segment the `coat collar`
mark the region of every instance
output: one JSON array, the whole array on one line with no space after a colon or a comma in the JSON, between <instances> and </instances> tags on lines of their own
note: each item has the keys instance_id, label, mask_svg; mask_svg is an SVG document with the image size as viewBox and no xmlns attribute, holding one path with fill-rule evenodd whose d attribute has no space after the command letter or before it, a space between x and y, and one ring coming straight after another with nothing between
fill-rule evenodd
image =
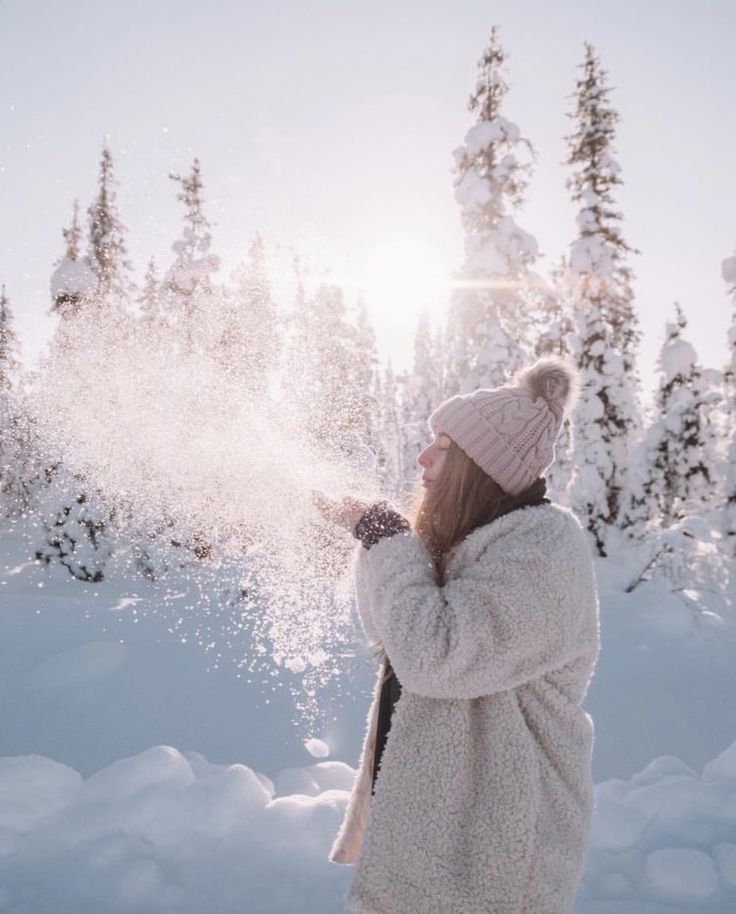
<instances>
[{"instance_id":1,"label":"coat collar","mask_svg":"<svg viewBox=\"0 0 736 914\"><path fill-rule=\"evenodd\" d=\"M519 508L473 530L451 550L447 561L446 570L447 580L454 576L453 572L476 561L487 547L493 542L509 534L524 536L525 532L542 524L557 524L562 516L572 514L568 509L553 503L548 504L534 505Z\"/></svg>"}]
</instances>

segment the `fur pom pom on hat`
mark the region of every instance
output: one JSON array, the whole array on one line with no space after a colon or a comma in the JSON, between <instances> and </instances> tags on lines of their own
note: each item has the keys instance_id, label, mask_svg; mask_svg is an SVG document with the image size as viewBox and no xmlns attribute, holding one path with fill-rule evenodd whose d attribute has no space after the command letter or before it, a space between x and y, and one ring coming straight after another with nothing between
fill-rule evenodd
<instances>
[{"instance_id":1,"label":"fur pom pom on hat","mask_svg":"<svg viewBox=\"0 0 736 914\"><path fill-rule=\"evenodd\" d=\"M546 356L518 372L510 383L496 388L482 388L468 394L454 396L443 402L429 417L429 426L436 435L444 433L454 440L476 464L495 480L507 494L515 495L521 493L546 471L555 459L554 446L564 419L571 414L577 401L579 382L577 368L562 357Z\"/></svg>"}]
</instances>

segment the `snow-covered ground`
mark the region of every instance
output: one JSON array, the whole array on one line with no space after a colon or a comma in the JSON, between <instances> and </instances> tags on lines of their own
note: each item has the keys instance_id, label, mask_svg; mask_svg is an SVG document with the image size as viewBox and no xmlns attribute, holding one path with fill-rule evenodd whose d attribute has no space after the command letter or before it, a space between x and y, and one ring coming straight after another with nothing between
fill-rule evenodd
<instances>
[{"instance_id":1,"label":"snow-covered ground","mask_svg":"<svg viewBox=\"0 0 736 914\"><path fill-rule=\"evenodd\" d=\"M327 853L340 822L357 761L374 669L360 650L345 659L345 675L319 697L325 713L310 744L296 718L286 670L277 676L244 673L233 661L244 643L224 650L217 666L206 644L218 620L198 619L184 581L165 591L140 579L85 585L29 563L19 537L5 533L0 548L0 910L21 914L96 914L103 912L222 912L328 914L340 912L353 869L328 862ZM734 914L736 901L736 626L733 615L697 615L658 583L645 583L629 596L624 591L638 559L632 555L598 562L603 650L585 705L595 720L596 813L586 869L574 911L583 914Z\"/></svg>"}]
</instances>

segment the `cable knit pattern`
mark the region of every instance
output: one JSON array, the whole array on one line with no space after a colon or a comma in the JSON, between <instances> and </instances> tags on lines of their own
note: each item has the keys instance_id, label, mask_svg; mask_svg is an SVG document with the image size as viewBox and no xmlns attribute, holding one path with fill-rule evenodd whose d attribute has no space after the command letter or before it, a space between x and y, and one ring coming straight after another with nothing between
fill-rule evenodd
<instances>
[{"instance_id":1,"label":"cable knit pattern","mask_svg":"<svg viewBox=\"0 0 736 914\"><path fill-rule=\"evenodd\" d=\"M469 394L456 395L443 402L429 417L428 423L435 435L448 434L479 467L489 475L509 494L519 494L545 472L555 459L554 446L564 417L574 403L578 381L576 369L563 360L555 357L547 357L539 360L519 374L514 383L491 389L481 388Z\"/></svg>"},{"instance_id":2,"label":"cable knit pattern","mask_svg":"<svg viewBox=\"0 0 736 914\"><path fill-rule=\"evenodd\" d=\"M382 641L403 688L388 737L373 798L370 793L379 683L374 690L357 774L343 822L329 855L333 862L357 864L346 901L351 911L367 914L569 914L583 867L593 808L591 761L594 734L593 719L581 708L599 651L598 602L593 567L582 527L571 512L554 504L521 508L471 532L448 557L445 587L436 586L429 553L413 531L400 532L354 554L356 605L366 635Z\"/></svg>"}]
</instances>

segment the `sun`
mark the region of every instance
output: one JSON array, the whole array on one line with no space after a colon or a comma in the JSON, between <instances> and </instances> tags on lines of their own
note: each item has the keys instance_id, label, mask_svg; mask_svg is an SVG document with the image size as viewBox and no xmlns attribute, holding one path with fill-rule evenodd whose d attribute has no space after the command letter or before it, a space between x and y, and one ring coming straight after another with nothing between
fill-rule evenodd
<instances>
[{"instance_id":1,"label":"sun","mask_svg":"<svg viewBox=\"0 0 736 914\"><path fill-rule=\"evenodd\" d=\"M396 235L382 238L366 252L361 279L361 286L371 312L387 320L398 314L415 315L423 308L435 313L440 304L446 301L451 279L437 251L427 244L407 236Z\"/></svg>"}]
</instances>

